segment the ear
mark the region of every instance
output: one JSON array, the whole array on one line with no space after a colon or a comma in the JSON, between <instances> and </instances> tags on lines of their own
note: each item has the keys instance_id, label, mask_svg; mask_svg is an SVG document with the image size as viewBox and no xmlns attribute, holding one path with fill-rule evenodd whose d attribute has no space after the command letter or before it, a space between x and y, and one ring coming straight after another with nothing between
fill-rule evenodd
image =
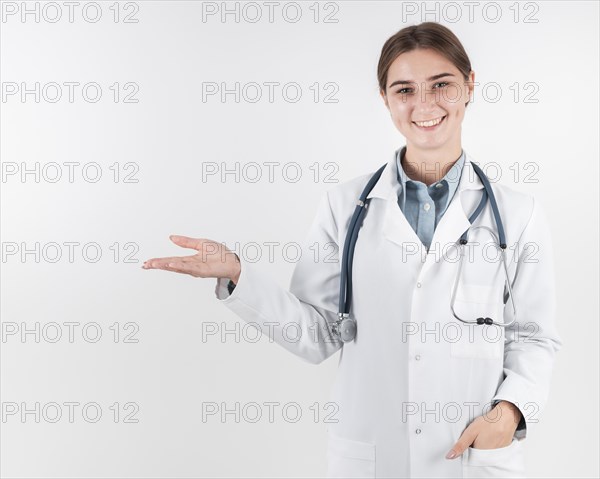
<instances>
[{"instance_id":1,"label":"ear","mask_svg":"<svg viewBox=\"0 0 600 479\"><path fill-rule=\"evenodd\" d=\"M475 72L471 70L469 74L467 85L468 91L468 99L469 97L468 104L472 100L474 92L474 90Z\"/></svg>"},{"instance_id":2,"label":"ear","mask_svg":"<svg viewBox=\"0 0 600 479\"><path fill-rule=\"evenodd\" d=\"M380 88L380 95L382 98L387 109L389 110L389 107L386 93L382 90Z\"/></svg>"}]
</instances>

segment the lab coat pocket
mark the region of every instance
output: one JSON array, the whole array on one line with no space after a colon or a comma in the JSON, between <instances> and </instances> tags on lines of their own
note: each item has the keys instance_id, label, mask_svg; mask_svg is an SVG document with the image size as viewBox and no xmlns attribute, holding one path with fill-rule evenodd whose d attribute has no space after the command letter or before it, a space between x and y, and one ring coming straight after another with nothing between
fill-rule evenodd
<instances>
[{"instance_id":1,"label":"lab coat pocket","mask_svg":"<svg viewBox=\"0 0 600 479\"><path fill-rule=\"evenodd\" d=\"M470 447L463 453L462 460L463 478L525 478L525 462L522 441L513 436L511 444L505 447L492 449L477 449Z\"/></svg>"},{"instance_id":2,"label":"lab coat pocket","mask_svg":"<svg viewBox=\"0 0 600 479\"><path fill-rule=\"evenodd\" d=\"M375 478L375 444L352 440L336 436L330 433L329 437L327 457L328 463L327 478Z\"/></svg>"},{"instance_id":3,"label":"lab coat pocket","mask_svg":"<svg viewBox=\"0 0 600 479\"><path fill-rule=\"evenodd\" d=\"M452 357L473 358L502 358L504 349L504 331L502 326L482 324L466 324L452 316L453 322L445 328L446 339L451 343L450 352ZM499 289L491 286L467 283L459 285L454 303L454 312L462 319L472 321L480 317L488 317L497 322L503 323L503 304Z\"/></svg>"}]
</instances>

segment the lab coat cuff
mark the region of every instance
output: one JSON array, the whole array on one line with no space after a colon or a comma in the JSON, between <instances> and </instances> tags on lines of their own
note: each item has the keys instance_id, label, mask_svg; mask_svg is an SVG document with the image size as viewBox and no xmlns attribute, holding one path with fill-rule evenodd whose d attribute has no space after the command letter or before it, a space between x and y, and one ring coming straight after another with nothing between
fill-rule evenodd
<instances>
[{"instance_id":1,"label":"lab coat cuff","mask_svg":"<svg viewBox=\"0 0 600 479\"><path fill-rule=\"evenodd\" d=\"M230 281L230 278L217 278L215 289L215 294L217 298L224 303L227 303L233 300L237 295L236 293L240 288L245 289L244 284L248 282L247 277L249 274L248 270L251 266L239 255L241 269L237 284L230 295L228 285Z\"/></svg>"},{"instance_id":2,"label":"lab coat cuff","mask_svg":"<svg viewBox=\"0 0 600 479\"><path fill-rule=\"evenodd\" d=\"M217 281L215 289L215 294L218 300L224 300L230 296L227 286L229 282L229 278L217 278Z\"/></svg>"}]
</instances>

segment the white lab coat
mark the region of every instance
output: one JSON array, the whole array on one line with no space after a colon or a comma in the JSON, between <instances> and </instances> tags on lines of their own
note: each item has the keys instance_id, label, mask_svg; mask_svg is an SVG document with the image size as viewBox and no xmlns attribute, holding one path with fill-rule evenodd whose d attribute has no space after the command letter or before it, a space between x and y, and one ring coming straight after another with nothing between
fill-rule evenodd
<instances>
[{"instance_id":1,"label":"white lab coat","mask_svg":"<svg viewBox=\"0 0 600 479\"><path fill-rule=\"evenodd\" d=\"M483 186L472 166L469 154L466 159L458 189L435 231L429 255L397 204L399 188L394 152L368 198L371 198L358 238L353 263L353 297L350 315L358 321L356 341L344 344L329 334L326 324L337 320L341 259L346 232L358 198L372 172L337 185L323 195L315 219L303 244L303 255L295 267L288 292L255 265L241 258L241 272L236 289L228 296L225 279L218 279L215 292L220 302L247 322L255 323L281 346L309 362L317 365L340 349L338 373L330 397L339 407L336 423L328 425L328 477L524 477L523 439L538 420L547 400L555 354L563 346L554 324L555 296L552 244L542 205L530 195L497 183L492 183L506 232L508 271L511 278L518 323L506 330L493 326L468 326L455 319L450 310L451 289L458 264L456 241L470 225L468 219L480 201ZM466 262L454 310L470 319L481 316L510 321L513 316L510 300L504 307L502 297L504 278L501 262L494 259L493 239L479 228L468 239L476 244ZM510 446L486 450L470 448L459 458L447 461L444 457L473 418L484 414L496 398L517 404L526 420L526 429L517 431ZM497 231L489 203L473 225L486 225Z\"/></svg>"}]
</instances>

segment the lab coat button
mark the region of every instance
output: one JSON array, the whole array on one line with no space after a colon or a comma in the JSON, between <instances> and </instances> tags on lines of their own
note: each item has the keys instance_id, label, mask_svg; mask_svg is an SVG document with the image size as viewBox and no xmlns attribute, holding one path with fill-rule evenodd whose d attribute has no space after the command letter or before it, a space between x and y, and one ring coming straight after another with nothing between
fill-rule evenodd
<instances>
[{"instance_id":1,"label":"lab coat button","mask_svg":"<svg viewBox=\"0 0 600 479\"><path fill-rule=\"evenodd\" d=\"M415 357L415 358L417 361L421 359L421 357L418 353Z\"/></svg>"},{"instance_id":2,"label":"lab coat button","mask_svg":"<svg viewBox=\"0 0 600 479\"><path fill-rule=\"evenodd\" d=\"M415 430L416 434L420 434L421 432L422 431L418 428Z\"/></svg>"},{"instance_id":3,"label":"lab coat button","mask_svg":"<svg viewBox=\"0 0 600 479\"><path fill-rule=\"evenodd\" d=\"M419 282L417 282L417 287L420 288L421 287L421 283Z\"/></svg>"}]
</instances>

